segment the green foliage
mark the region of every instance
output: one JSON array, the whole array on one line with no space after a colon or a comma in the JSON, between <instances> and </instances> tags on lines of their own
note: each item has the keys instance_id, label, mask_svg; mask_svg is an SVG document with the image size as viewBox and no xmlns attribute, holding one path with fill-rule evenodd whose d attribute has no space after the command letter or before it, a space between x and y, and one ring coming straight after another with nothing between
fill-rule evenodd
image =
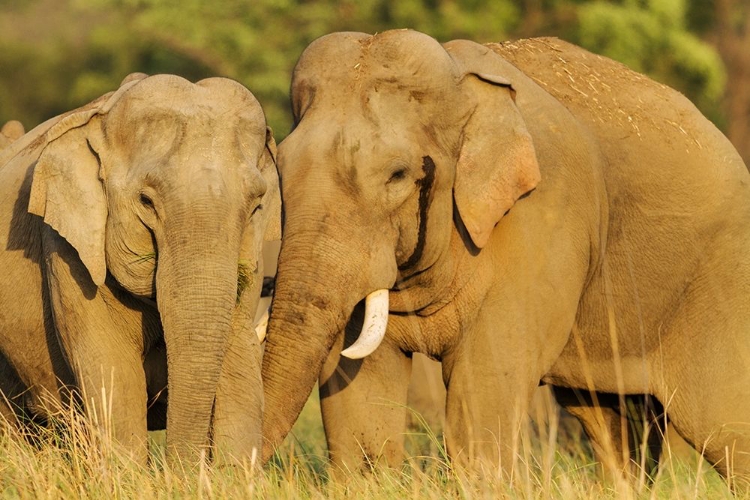
<instances>
[{"instance_id":1,"label":"green foliage","mask_svg":"<svg viewBox=\"0 0 750 500\"><path fill-rule=\"evenodd\" d=\"M576 42L592 51L616 59L634 69L682 91L709 115L716 114L713 110L717 109L726 81L726 76L723 63L714 49L686 30L687 0L625 0L616 3L588 2L578 9L579 27Z\"/></svg>"},{"instance_id":2,"label":"green foliage","mask_svg":"<svg viewBox=\"0 0 750 500\"><path fill-rule=\"evenodd\" d=\"M688 30L688 26L700 29L698 0L495 0L491 2L479 0L219 0L211 3L203 0L26 0L22 2L3 2L0 12L0 122L18 118L29 128L52 116L81 105L114 88L129 72L176 73L193 81L210 76L226 76L244 83L258 98L279 141L291 129L288 95L290 74L299 55L313 39L333 31L352 30L373 33L388 29L409 27L423 31L442 41L463 37L481 42L500 41L522 35L557 35L614 58L682 91L710 116L719 119L718 100L724 88L724 69L715 51Z\"/></svg>"}]
</instances>

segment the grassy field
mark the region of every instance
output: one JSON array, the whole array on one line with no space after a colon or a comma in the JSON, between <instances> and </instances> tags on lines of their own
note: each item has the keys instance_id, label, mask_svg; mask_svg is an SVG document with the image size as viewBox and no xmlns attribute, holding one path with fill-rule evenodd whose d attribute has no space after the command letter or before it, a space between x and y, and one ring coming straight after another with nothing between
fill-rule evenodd
<instances>
[{"instance_id":1,"label":"grassy field","mask_svg":"<svg viewBox=\"0 0 750 500\"><path fill-rule=\"evenodd\" d=\"M0 434L0 490L3 498L314 498L350 499L355 498L466 498L573 499L628 498L641 499L733 498L721 478L696 454L682 458L672 457L669 448L653 485L642 479L628 483L602 480L587 443L576 435L558 436L556 425L531 429L524 435L512 484L490 474L480 479L451 468L442 457L442 443L438 436L423 429L408 433L407 441L411 457L400 470L380 470L368 475L350 475L347 482L330 482L325 461L325 444L316 397L311 397L292 433L282 447L276 460L262 469L249 463L244 469L201 470L187 475L170 471L162 467L164 433L151 433L153 462L145 469L130 463L114 450L106 436L82 430L82 417L71 414L66 416L72 431L65 433L46 431L33 442L5 426Z\"/></svg>"}]
</instances>

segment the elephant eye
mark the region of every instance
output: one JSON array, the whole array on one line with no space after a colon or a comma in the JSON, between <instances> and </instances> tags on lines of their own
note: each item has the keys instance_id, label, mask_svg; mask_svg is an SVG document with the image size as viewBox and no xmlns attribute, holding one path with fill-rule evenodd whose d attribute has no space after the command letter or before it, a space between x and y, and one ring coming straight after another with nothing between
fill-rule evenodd
<instances>
[{"instance_id":1,"label":"elephant eye","mask_svg":"<svg viewBox=\"0 0 750 500\"><path fill-rule=\"evenodd\" d=\"M263 206L262 204L258 204L253 210L251 213L251 217L257 213L255 212L257 212L263 208Z\"/></svg>"},{"instance_id":2,"label":"elephant eye","mask_svg":"<svg viewBox=\"0 0 750 500\"><path fill-rule=\"evenodd\" d=\"M407 169L405 168L400 168L398 169L392 173L387 183L388 184L402 180L406 178L407 174Z\"/></svg>"},{"instance_id":3,"label":"elephant eye","mask_svg":"<svg viewBox=\"0 0 750 500\"><path fill-rule=\"evenodd\" d=\"M140 196L140 201L142 205L149 209L153 210L154 208L153 200L150 197L143 193L141 193Z\"/></svg>"}]
</instances>

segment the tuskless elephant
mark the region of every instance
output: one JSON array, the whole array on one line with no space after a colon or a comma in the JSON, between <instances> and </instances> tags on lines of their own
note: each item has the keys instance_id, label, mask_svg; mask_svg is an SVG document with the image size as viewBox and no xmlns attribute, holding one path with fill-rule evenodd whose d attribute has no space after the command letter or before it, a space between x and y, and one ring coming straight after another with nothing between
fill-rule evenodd
<instances>
[{"instance_id":1,"label":"tuskless elephant","mask_svg":"<svg viewBox=\"0 0 750 500\"><path fill-rule=\"evenodd\" d=\"M147 406L153 403L148 419L149 427L167 427L167 458L191 467L204 454L224 461L249 459L261 440L260 344L253 327L263 276L259 256L264 239L279 239L280 201L275 163L275 144L258 101L246 88L229 79L211 78L193 84L177 76L133 74L119 88L79 109L48 120L0 152L0 269L3 275L0 290L0 384L7 404L1 411L8 418L45 418L78 395L92 421L111 426L114 438L141 464L147 461ZM163 422L164 386L166 376L169 405Z\"/></svg>"},{"instance_id":2,"label":"tuskless elephant","mask_svg":"<svg viewBox=\"0 0 750 500\"><path fill-rule=\"evenodd\" d=\"M24 135L25 130L22 124L18 121L14 120L10 120L3 125L0 129L0 150L4 149L17 139Z\"/></svg>"},{"instance_id":3,"label":"tuskless elephant","mask_svg":"<svg viewBox=\"0 0 750 500\"><path fill-rule=\"evenodd\" d=\"M461 39L443 45L416 31L398 30L378 34L336 33L318 39L304 51L294 70L291 88L295 127L279 147L278 164L285 214L275 293L263 361L265 458L289 431L319 376L326 435L333 464L350 469L379 460L396 466L401 460L411 353L421 352L441 361L446 393L446 440L449 454L456 463L512 472L519 428L535 388L542 382L573 393L607 396L566 400L584 424L595 420L598 405L609 424L618 418L619 395L652 395L664 406L672 426L724 475L750 476L750 174L730 142L681 94L617 63L554 38L483 45Z\"/></svg>"}]
</instances>

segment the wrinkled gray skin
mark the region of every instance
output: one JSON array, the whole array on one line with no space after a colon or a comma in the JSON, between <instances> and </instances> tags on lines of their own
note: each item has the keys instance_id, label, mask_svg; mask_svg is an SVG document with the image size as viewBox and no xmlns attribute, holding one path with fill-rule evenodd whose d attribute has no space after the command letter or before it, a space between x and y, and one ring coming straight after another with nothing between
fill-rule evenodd
<instances>
[{"instance_id":1,"label":"wrinkled gray skin","mask_svg":"<svg viewBox=\"0 0 750 500\"><path fill-rule=\"evenodd\" d=\"M459 40L442 46L424 34L405 30L378 34L336 33L311 43L293 71L292 94L296 127L279 148L279 168L285 212L283 242L263 364L265 458L290 430L319 374L325 429L333 462L351 469L378 458L395 465L401 460L411 352L422 352L441 360L446 391L446 440L449 454L460 463L498 465L511 472L520 424L539 381L572 390L654 395L666 408L674 428L724 474L750 475L750 259L750 174L731 144L684 96L616 63L559 40L542 39L487 46ZM386 336L379 348L363 360L340 359L339 352L356 338L364 297L378 289L390 289L390 313ZM596 408L582 400L578 417L594 419Z\"/></svg>"},{"instance_id":2,"label":"wrinkled gray skin","mask_svg":"<svg viewBox=\"0 0 750 500\"><path fill-rule=\"evenodd\" d=\"M278 238L280 204L274 159L275 147L260 105L248 90L232 80L212 78L194 84L172 75L131 75L118 90L68 114L50 119L0 152L0 268L2 272L0 331L2 391L11 404L1 410L9 418L20 412L43 419L68 399L67 387L79 387L86 411L101 422L110 421L115 439L143 464L147 458L147 400L162 396L149 413L150 427L167 427L167 454L187 466L197 463L201 452L210 444L219 459L247 459L260 444L261 391L260 386L260 347L252 326L262 282L262 266L257 263L264 236ZM164 381L168 372L169 405L163 422ZM244 267L249 277L238 286L238 267ZM109 401L102 402L102 387Z\"/></svg>"}]
</instances>

